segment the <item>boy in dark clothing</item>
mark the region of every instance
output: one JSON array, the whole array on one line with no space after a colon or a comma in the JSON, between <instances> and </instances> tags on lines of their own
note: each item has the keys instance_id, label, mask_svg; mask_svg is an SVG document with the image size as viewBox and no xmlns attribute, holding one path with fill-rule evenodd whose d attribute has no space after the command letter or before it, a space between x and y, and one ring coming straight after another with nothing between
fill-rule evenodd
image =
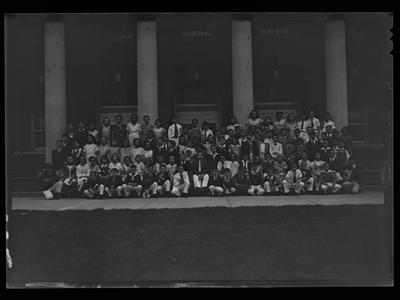
<instances>
[{"instance_id":1,"label":"boy in dark clothing","mask_svg":"<svg viewBox=\"0 0 400 300\"><path fill-rule=\"evenodd\" d=\"M49 189L56 181L57 180L57 176L56 171L52 168L51 164L47 163L46 163L44 167L38 174L38 182L40 186L41 191Z\"/></svg>"},{"instance_id":2,"label":"boy in dark clothing","mask_svg":"<svg viewBox=\"0 0 400 300\"><path fill-rule=\"evenodd\" d=\"M240 166L238 170L238 172L232 179L234 185L236 189L236 193L239 195L247 195L249 186L249 177L248 170L245 168Z\"/></svg>"},{"instance_id":3,"label":"boy in dark clothing","mask_svg":"<svg viewBox=\"0 0 400 300\"><path fill-rule=\"evenodd\" d=\"M116 123L112 125L111 126L111 140L115 139L117 142L118 147L122 147L123 146L123 142L127 137L127 133L126 124L123 124L122 122L123 120L121 115L116 115L115 118Z\"/></svg>"},{"instance_id":4,"label":"boy in dark clothing","mask_svg":"<svg viewBox=\"0 0 400 300\"><path fill-rule=\"evenodd\" d=\"M119 197L122 197L122 186L123 182L122 181L122 177L119 175L117 175L119 171L118 170L117 168L113 168L110 173L110 177L108 177L105 183L105 190L109 197L111 198L116 195Z\"/></svg>"},{"instance_id":5,"label":"boy in dark clothing","mask_svg":"<svg viewBox=\"0 0 400 300\"><path fill-rule=\"evenodd\" d=\"M137 197L141 197L142 188L143 184L142 179L138 173L137 175L137 170L136 166L132 164L130 167L129 172L122 186L122 187L124 191L125 197L129 197L133 192Z\"/></svg>"},{"instance_id":6,"label":"boy in dark clothing","mask_svg":"<svg viewBox=\"0 0 400 300\"><path fill-rule=\"evenodd\" d=\"M96 172L92 171L89 176L88 179L84 185L84 192L83 190L84 195L90 199L93 199L95 195L99 193L99 181Z\"/></svg>"},{"instance_id":7,"label":"boy in dark clothing","mask_svg":"<svg viewBox=\"0 0 400 300\"><path fill-rule=\"evenodd\" d=\"M265 191L262 186L263 184L263 178L262 174L260 170L257 170L257 165L253 163L251 166L251 170L249 174L249 186L248 193L253 196L254 195L262 195Z\"/></svg>"},{"instance_id":8,"label":"boy in dark clothing","mask_svg":"<svg viewBox=\"0 0 400 300\"><path fill-rule=\"evenodd\" d=\"M57 173L62 169L66 161L68 154L66 149L62 147L62 142L61 140L57 140L56 145L56 150L55 148L52 152L52 165L54 169L55 169Z\"/></svg>"}]
</instances>

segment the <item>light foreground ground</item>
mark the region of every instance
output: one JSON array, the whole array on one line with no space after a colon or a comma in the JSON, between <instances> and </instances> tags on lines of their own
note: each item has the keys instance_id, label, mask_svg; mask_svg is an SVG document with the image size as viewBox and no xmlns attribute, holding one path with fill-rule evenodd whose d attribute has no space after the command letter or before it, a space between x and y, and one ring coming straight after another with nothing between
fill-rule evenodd
<instances>
[{"instance_id":1,"label":"light foreground ground","mask_svg":"<svg viewBox=\"0 0 400 300\"><path fill-rule=\"evenodd\" d=\"M258 206L293 206L316 205L330 206L343 205L384 204L384 195L383 191L365 191L362 194L326 195L272 196L255 196L251 197L245 196L217 197L162 198L138 199L110 199L98 200L76 199L45 200L42 198L16 198L12 199L12 210L30 210L61 211L68 210L127 209L135 210L150 209L166 209L189 208L212 207L235 207Z\"/></svg>"}]
</instances>

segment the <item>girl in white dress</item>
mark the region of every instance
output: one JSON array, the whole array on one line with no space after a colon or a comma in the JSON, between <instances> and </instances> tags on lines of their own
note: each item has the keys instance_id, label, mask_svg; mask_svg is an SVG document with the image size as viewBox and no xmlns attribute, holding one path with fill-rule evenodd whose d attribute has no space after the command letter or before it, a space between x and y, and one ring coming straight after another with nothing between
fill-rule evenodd
<instances>
[{"instance_id":1,"label":"girl in white dress","mask_svg":"<svg viewBox=\"0 0 400 300\"><path fill-rule=\"evenodd\" d=\"M129 140L130 145L133 145L133 141L136 139L140 139L140 135L142 131L141 125L138 121L138 117L136 114L132 114L130 118L132 120L127 125L128 140Z\"/></svg>"},{"instance_id":2,"label":"girl in white dress","mask_svg":"<svg viewBox=\"0 0 400 300\"><path fill-rule=\"evenodd\" d=\"M162 123L161 120L157 119L155 122L155 127L153 129L154 136L156 140L162 137L166 133L166 129L162 127Z\"/></svg>"}]
</instances>

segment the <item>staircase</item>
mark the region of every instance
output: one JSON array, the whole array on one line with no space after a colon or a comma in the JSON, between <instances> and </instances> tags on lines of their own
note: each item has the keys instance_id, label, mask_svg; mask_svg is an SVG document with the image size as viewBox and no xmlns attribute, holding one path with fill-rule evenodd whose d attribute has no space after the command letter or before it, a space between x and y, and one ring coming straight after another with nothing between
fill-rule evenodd
<instances>
[{"instance_id":1,"label":"staircase","mask_svg":"<svg viewBox=\"0 0 400 300\"><path fill-rule=\"evenodd\" d=\"M34 177L14 177L11 182L11 186L12 194L13 197L42 197L41 193L40 188L36 182L36 178Z\"/></svg>"}]
</instances>

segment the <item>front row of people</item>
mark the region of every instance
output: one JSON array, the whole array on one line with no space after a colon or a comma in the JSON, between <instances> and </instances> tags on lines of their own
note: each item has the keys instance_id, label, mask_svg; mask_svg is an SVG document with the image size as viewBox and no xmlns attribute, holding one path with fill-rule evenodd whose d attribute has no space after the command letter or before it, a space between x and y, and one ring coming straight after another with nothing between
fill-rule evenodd
<instances>
[{"instance_id":1,"label":"front row of people","mask_svg":"<svg viewBox=\"0 0 400 300\"><path fill-rule=\"evenodd\" d=\"M66 165L55 179L55 183L47 184L43 192L46 199L65 197L107 198L123 197L130 198L141 197L145 198L163 196L173 196L177 197L207 193L212 196L233 195L257 195L315 193L336 193L340 191L347 193L358 193L360 188L358 183L353 180L351 168L347 168L340 172L330 169L329 162L319 160L313 161L310 165L308 160L290 161L289 167L280 169L272 166L262 167L256 163L251 163L248 168L240 165L233 177L230 168L213 168L208 172L201 165L192 172L188 172L183 164L177 165L173 168L164 164L156 165L148 164L143 166L135 164L123 165L117 161L109 163L105 162L97 165L94 158L88 165L84 156L80 158L80 164L75 165L72 157L68 157Z\"/></svg>"}]
</instances>

